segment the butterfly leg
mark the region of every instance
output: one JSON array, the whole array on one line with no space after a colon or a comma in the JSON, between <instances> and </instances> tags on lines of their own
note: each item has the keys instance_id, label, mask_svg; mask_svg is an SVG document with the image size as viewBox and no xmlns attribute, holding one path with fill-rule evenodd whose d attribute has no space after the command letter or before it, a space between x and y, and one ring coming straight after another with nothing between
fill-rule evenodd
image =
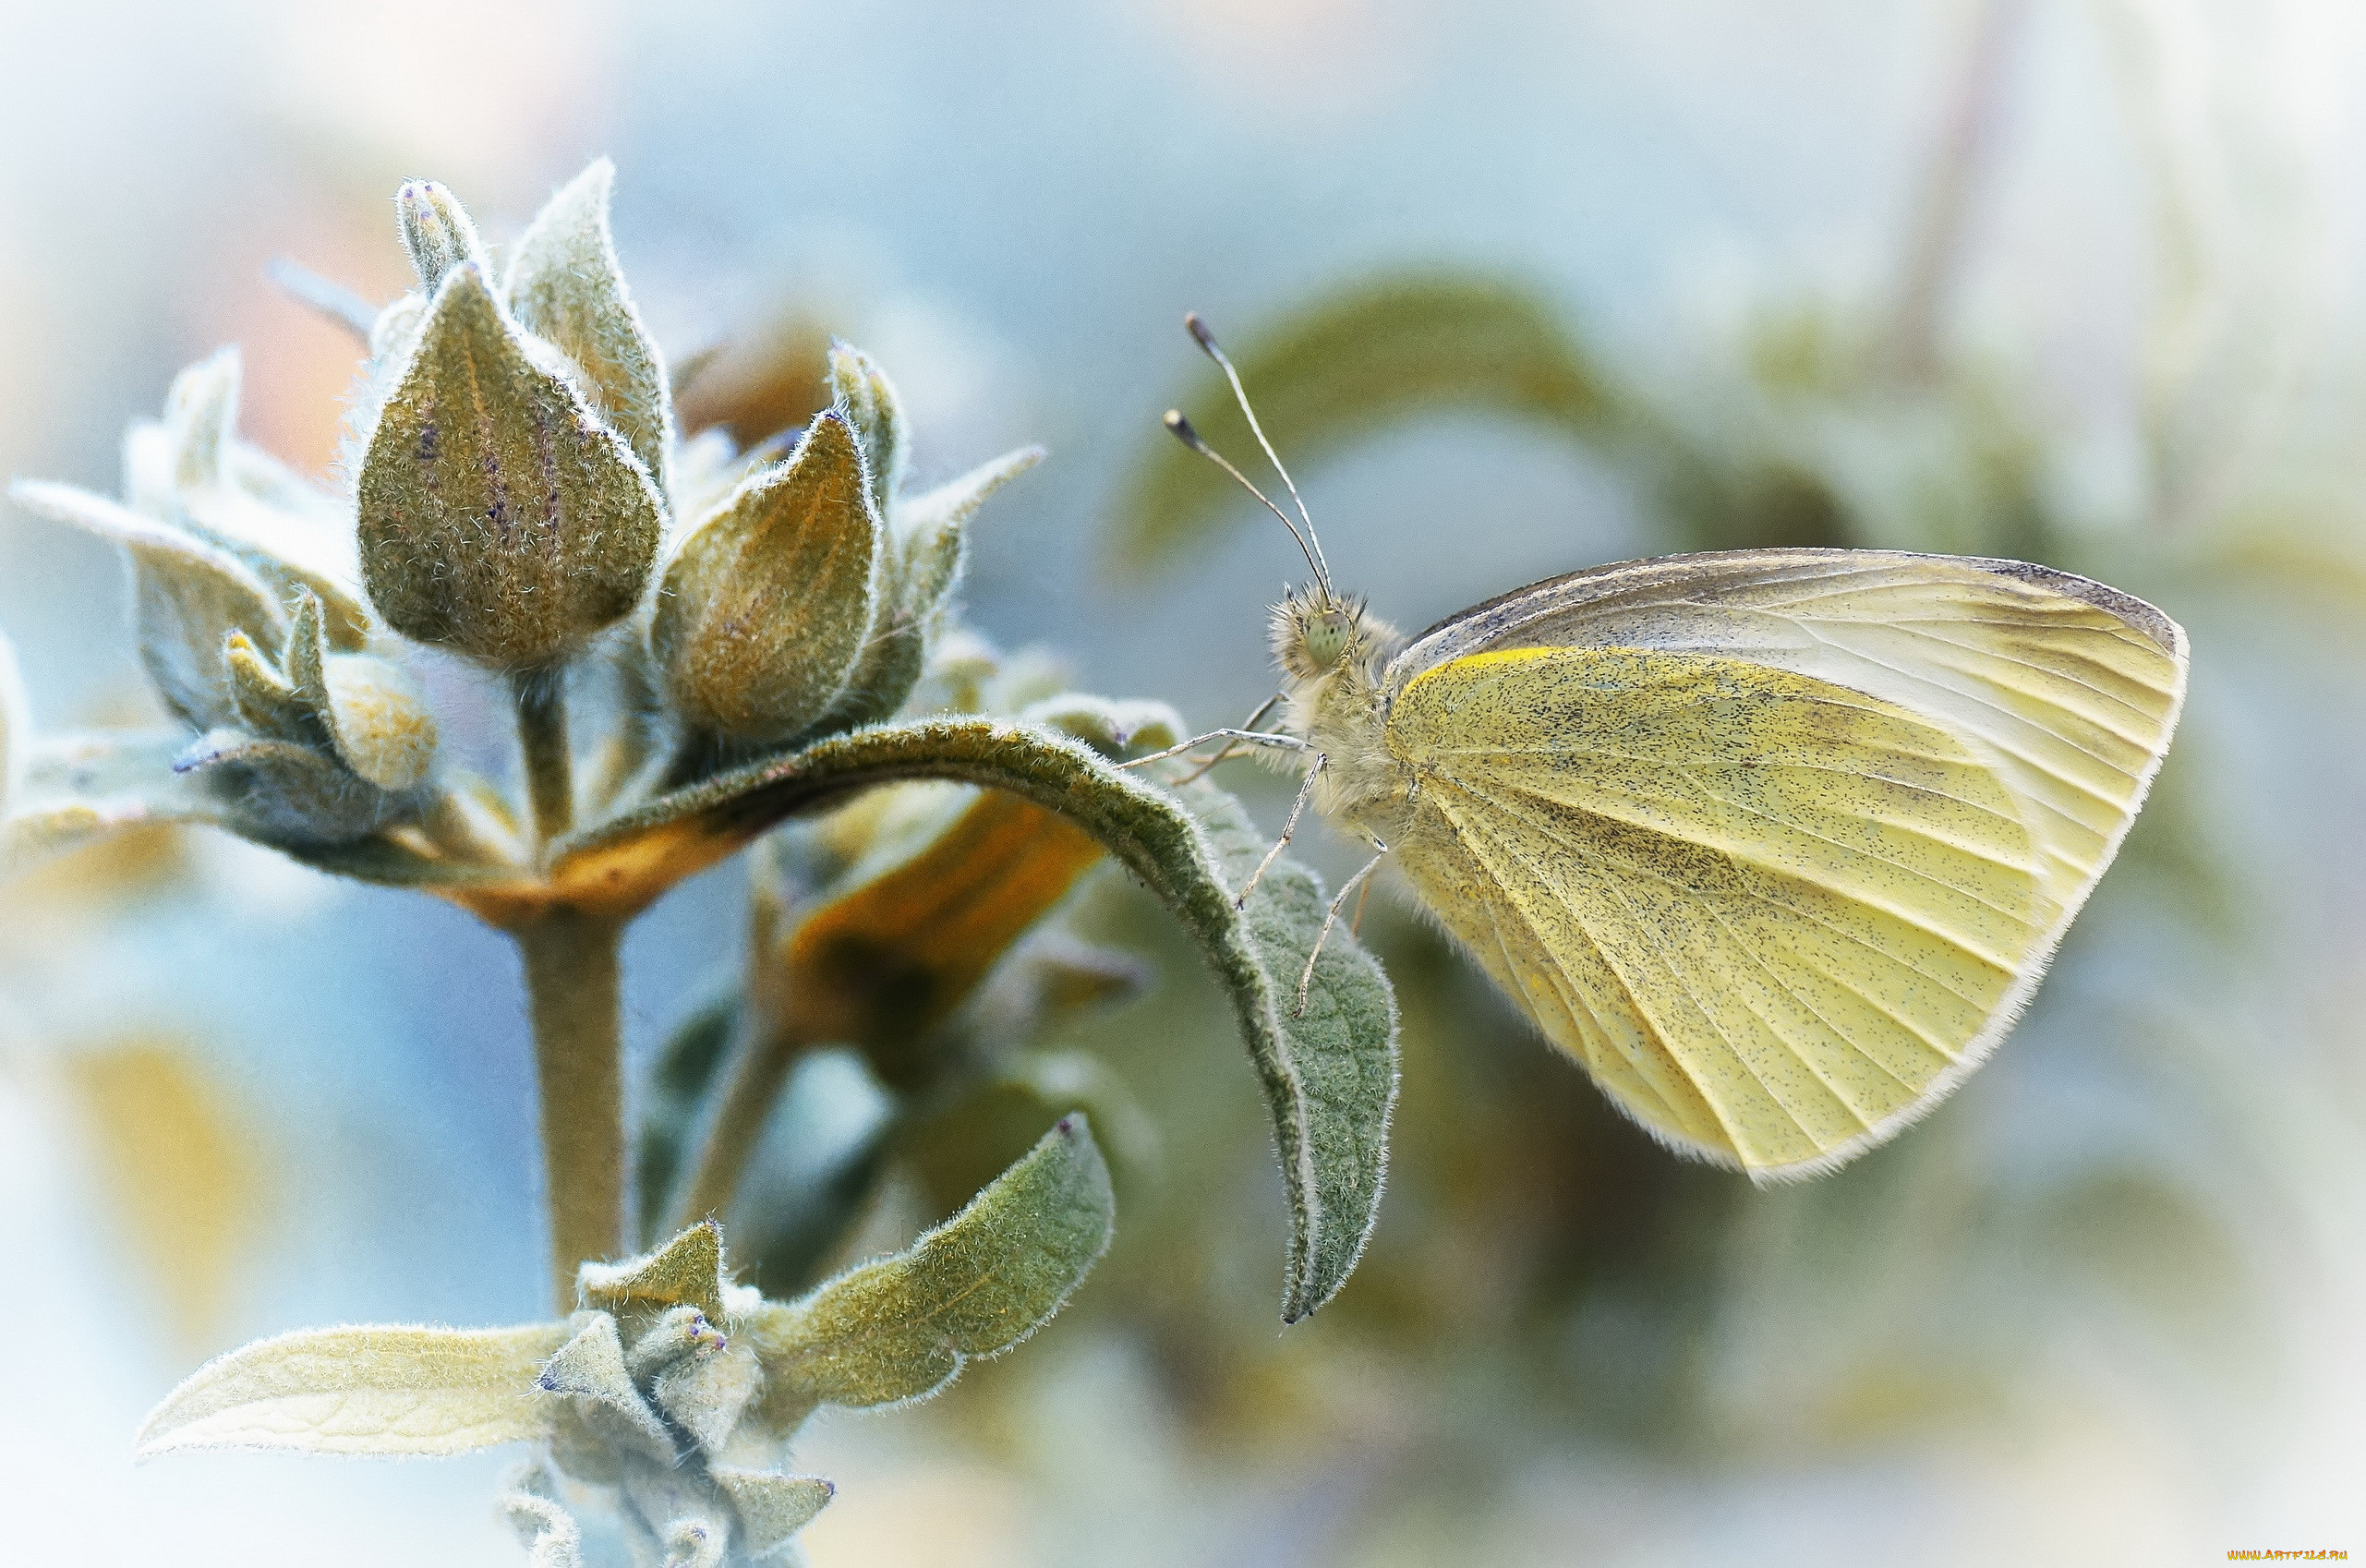
<instances>
[{"instance_id":1,"label":"butterfly leg","mask_svg":"<svg viewBox=\"0 0 2366 1568\"><path fill-rule=\"evenodd\" d=\"M1294 1016L1303 1016L1317 959L1349 894L1365 883L1389 852L1386 845L1375 839L1378 853L1343 885L1327 910L1325 918L1301 974Z\"/></svg>"},{"instance_id":2,"label":"butterfly leg","mask_svg":"<svg viewBox=\"0 0 2366 1568\"><path fill-rule=\"evenodd\" d=\"M1212 740L1225 739L1229 742L1277 746L1303 752L1312 749L1310 743L1300 737L1278 733L1227 728L1209 731L1169 748L1116 765L1121 770L1129 769L1187 753Z\"/></svg>"},{"instance_id":3,"label":"butterfly leg","mask_svg":"<svg viewBox=\"0 0 2366 1568\"><path fill-rule=\"evenodd\" d=\"M1177 781L1178 786L1195 782L1233 754L1236 742L1228 741L1214 754L1192 773ZM1278 693L1264 701L1242 722L1240 729L1254 730L1259 723L1272 709L1285 699L1285 694Z\"/></svg>"},{"instance_id":4,"label":"butterfly leg","mask_svg":"<svg viewBox=\"0 0 2366 1568\"><path fill-rule=\"evenodd\" d=\"M1313 763L1309 768L1278 838L1234 899L1234 906L1237 910L1244 907L1247 899L1272 864L1292 839L1297 826L1325 765L1326 759L1322 754L1317 754Z\"/></svg>"}]
</instances>

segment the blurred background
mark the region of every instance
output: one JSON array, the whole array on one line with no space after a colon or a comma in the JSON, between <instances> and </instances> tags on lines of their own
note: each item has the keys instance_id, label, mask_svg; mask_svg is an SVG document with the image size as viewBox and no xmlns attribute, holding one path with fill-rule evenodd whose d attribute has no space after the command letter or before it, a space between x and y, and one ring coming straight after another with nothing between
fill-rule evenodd
<instances>
[{"instance_id":1,"label":"blurred background","mask_svg":"<svg viewBox=\"0 0 2366 1568\"><path fill-rule=\"evenodd\" d=\"M1335 1305L1284 1334L1274 1315L1285 1214L1252 1074L1190 952L1113 876L1087 887L1068 920L1153 961L1147 995L1068 1029L1141 1107L1113 1254L1046 1333L919 1410L824 1418L798 1455L840 1490L807 1539L816 1565L2199 1563L2238 1548L2366 1548L2366 14L2338 0L1015 0L995 6L683 0L387 5L6 3L0 42L0 471L114 489L119 432L215 345L244 345L248 437L335 483L354 344L263 281L282 255L382 301L406 283L389 198L405 175L447 181L499 239L594 155L618 163L617 241L646 316L675 355L725 343L708 396L751 398L834 331L880 357L912 406L923 480L1037 440L1053 460L985 511L972 560L971 618L1000 645L1050 648L1086 689L1173 701L1197 727L1234 722L1268 692L1261 612L1295 552L1162 446L1166 405L1227 428L1179 317L1199 308L1243 352L1344 580L1407 629L1541 575L1666 549L1789 541L1932 548L2048 560L2155 599L2193 633L2193 695L2158 790L2017 1034L1937 1116L1832 1179L1765 1193L1656 1150L1397 903L1367 920L1404 1004L1406 1067L1391 1186L1371 1252ZM23 1562L516 1562L488 1501L505 1455L400 1464L212 1454L129 1465L139 1417L200 1358L258 1335L324 1321L514 1322L540 1316L541 1222L522 1001L505 944L454 908L331 881L219 837L131 838L57 863L0 898L0 1252L22 1282L0 1296L0 1531ZM44 729L151 719L109 549L0 508L0 606ZM729 965L746 919L742 873L725 867L661 904L628 948L628 1031L642 1060ZM1232 779L1277 824L1286 790L1241 768Z\"/></svg>"}]
</instances>

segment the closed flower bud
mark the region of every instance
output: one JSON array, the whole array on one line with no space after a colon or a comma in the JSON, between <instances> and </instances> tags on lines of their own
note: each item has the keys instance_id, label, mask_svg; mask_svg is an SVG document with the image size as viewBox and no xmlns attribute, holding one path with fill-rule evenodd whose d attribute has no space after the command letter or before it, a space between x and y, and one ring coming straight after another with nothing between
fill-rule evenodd
<instances>
[{"instance_id":1,"label":"closed flower bud","mask_svg":"<svg viewBox=\"0 0 2366 1568\"><path fill-rule=\"evenodd\" d=\"M368 442L357 488L363 573L371 600L396 632L499 666L521 669L557 662L633 609L644 591L659 536L662 505L647 471L622 440L590 411L567 377L539 365L475 265L461 265L446 275L401 380L388 397Z\"/></svg>"},{"instance_id":2,"label":"closed flower bud","mask_svg":"<svg viewBox=\"0 0 2366 1568\"><path fill-rule=\"evenodd\" d=\"M652 645L676 711L694 727L711 735L755 744L788 740L820 719L845 693L878 618L885 534L872 503L857 440L842 413L818 415L789 462L755 475L683 540L667 567L652 626Z\"/></svg>"},{"instance_id":3,"label":"closed flower bud","mask_svg":"<svg viewBox=\"0 0 2366 1568\"><path fill-rule=\"evenodd\" d=\"M433 181L408 181L398 190L396 200L401 237L427 295L434 296L448 272L464 264L484 270L487 259L480 238L464 208L446 187Z\"/></svg>"}]
</instances>

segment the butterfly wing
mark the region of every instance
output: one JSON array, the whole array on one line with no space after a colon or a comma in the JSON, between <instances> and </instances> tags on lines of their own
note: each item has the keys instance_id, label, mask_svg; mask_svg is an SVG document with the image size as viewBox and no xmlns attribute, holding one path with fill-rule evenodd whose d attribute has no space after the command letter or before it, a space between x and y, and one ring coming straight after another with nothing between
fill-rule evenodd
<instances>
[{"instance_id":1,"label":"butterfly wing","mask_svg":"<svg viewBox=\"0 0 2366 1568\"><path fill-rule=\"evenodd\" d=\"M1803 550L1639 563L1528 589L1424 634L1392 667L1386 746L1415 786L1396 850L1430 907L1630 1115L1672 1144L1766 1176L1811 1175L1877 1142L1932 1105L2000 1039L2133 814L2167 740L2183 686L2183 637L2157 611L2077 578L1949 558Z\"/></svg>"},{"instance_id":2,"label":"butterfly wing","mask_svg":"<svg viewBox=\"0 0 2366 1568\"><path fill-rule=\"evenodd\" d=\"M2046 861L2046 892L2058 935L2111 860L2167 747L2185 692L2187 654L2182 629L2150 604L2084 578L2022 562L1900 552L1796 549L1723 552L1664 558L1589 570L1524 588L1455 617L1414 639L1390 665L1390 688L1467 654L1540 646L1615 646L1713 654L1811 676L1885 699L1937 722L1996 769L2022 809Z\"/></svg>"}]
</instances>

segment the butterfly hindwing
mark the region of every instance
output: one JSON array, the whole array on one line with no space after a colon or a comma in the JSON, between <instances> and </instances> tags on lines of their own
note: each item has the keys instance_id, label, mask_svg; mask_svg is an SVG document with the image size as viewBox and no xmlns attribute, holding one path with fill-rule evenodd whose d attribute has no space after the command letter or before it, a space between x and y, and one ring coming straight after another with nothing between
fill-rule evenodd
<instances>
[{"instance_id":1,"label":"butterfly hindwing","mask_svg":"<svg viewBox=\"0 0 2366 1568\"><path fill-rule=\"evenodd\" d=\"M1672 1144L1763 1174L1812 1172L1887 1134L1941 1095L1999 1035L2043 966L2058 923L2045 846L1994 759L1934 718L1834 682L1720 655L1622 647L1527 647L1461 656L1424 669L1394 694L1385 742L1413 782L1412 805L1394 849L1424 900L1558 1043L1583 1061L1625 1111Z\"/></svg>"}]
</instances>

